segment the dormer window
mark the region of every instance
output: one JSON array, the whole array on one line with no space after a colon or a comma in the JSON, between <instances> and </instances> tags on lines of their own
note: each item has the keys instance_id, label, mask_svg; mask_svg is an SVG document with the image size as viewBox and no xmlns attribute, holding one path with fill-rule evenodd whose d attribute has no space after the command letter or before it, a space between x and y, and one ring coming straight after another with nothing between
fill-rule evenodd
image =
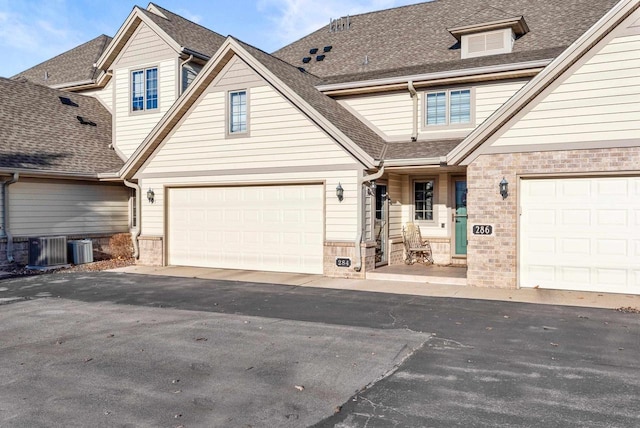
<instances>
[{"instance_id":1,"label":"dormer window","mask_svg":"<svg viewBox=\"0 0 640 428\"><path fill-rule=\"evenodd\" d=\"M455 27L447 30L461 43L461 59L508 53L512 52L516 38L525 35L529 30L523 16L511 17L504 12L493 8L486 8L478 12L471 18Z\"/></svg>"}]
</instances>

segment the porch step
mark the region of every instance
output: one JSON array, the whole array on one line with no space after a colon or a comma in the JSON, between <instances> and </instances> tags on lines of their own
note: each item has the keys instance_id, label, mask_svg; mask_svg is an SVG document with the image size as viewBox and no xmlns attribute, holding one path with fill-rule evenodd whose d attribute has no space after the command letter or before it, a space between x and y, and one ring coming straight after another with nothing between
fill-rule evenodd
<instances>
[{"instance_id":1,"label":"porch step","mask_svg":"<svg viewBox=\"0 0 640 428\"><path fill-rule=\"evenodd\" d=\"M405 282L414 282L427 283L446 285L454 285L467 286L467 281L466 277L451 276L431 275L406 274L378 272L374 271L366 273L366 279Z\"/></svg>"}]
</instances>

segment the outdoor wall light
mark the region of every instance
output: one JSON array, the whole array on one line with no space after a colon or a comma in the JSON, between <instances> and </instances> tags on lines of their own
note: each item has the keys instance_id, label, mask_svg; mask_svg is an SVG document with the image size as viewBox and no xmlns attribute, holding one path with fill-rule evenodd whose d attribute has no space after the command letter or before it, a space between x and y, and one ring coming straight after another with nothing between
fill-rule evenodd
<instances>
[{"instance_id":1,"label":"outdoor wall light","mask_svg":"<svg viewBox=\"0 0 640 428\"><path fill-rule=\"evenodd\" d=\"M343 200L344 196L344 190L340 182L336 188L336 195L338 199L341 202Z\"/></svg>"},{"instance_id":2,"label":"outdoor wall light","mask_svg":"<svg viewBox=\"0 0 640 428\"><path fill-rule=\"evenodd\" d=\"M154 189L149 188L146 194L147 198L149 203L153 204L155 200L155 194L153 190Z\"/></svg>"},{"instance_id":3,"label":"outdoor wall light","mask_svg":"<svg viewBox=\"0 0 640 428\"><path fill-rule=\"evenodd\" d=\"M503 199L506 199L508 195L508 184L507 180L503 177L504 178L500 181L499 186L500 193Z\"/></svg>"}]
</instances>

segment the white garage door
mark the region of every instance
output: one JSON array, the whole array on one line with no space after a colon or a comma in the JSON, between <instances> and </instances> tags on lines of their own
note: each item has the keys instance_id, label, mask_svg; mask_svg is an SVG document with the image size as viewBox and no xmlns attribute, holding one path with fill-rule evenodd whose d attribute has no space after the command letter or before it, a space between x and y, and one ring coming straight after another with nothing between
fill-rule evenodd
<instances>
[{"instance_id":1,"label":"white garage door","mask_svg":"<svg viewBox=\"0 0 640 428\"><path fill-rule=\"evenodd\" d=\"M275 186L177 188L168 190L168 262L173 265L323 274L324 212L323 185L284 185Z\"/></svg>"},{"instance_id":2,"label":"white garage door","mask_svg":"<svg viewBox=\"0 0 640 428\"><path fill-rule=\"evenodd\" d=\"M601 177L599 178L547 179L521 180L520 254L520 286L532 287L640 294L640 177Z\"/></svg>"}]
</instances>

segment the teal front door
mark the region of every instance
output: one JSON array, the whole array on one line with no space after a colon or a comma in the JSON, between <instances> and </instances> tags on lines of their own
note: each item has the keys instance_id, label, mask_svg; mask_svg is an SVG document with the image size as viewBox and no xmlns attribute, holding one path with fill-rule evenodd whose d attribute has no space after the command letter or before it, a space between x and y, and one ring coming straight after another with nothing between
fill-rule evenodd
<instances>
[{"instance_id":1,"label":"teal front door","mask_svg":"<svg viewBox=\"0 0 640 428\"><path fill-rule=\"evenodd\" d=\"M455 255L467 255L467 185L466 180L455 180L455 212L454 216L455 236Z\"/></svg>"}]
</instances>

